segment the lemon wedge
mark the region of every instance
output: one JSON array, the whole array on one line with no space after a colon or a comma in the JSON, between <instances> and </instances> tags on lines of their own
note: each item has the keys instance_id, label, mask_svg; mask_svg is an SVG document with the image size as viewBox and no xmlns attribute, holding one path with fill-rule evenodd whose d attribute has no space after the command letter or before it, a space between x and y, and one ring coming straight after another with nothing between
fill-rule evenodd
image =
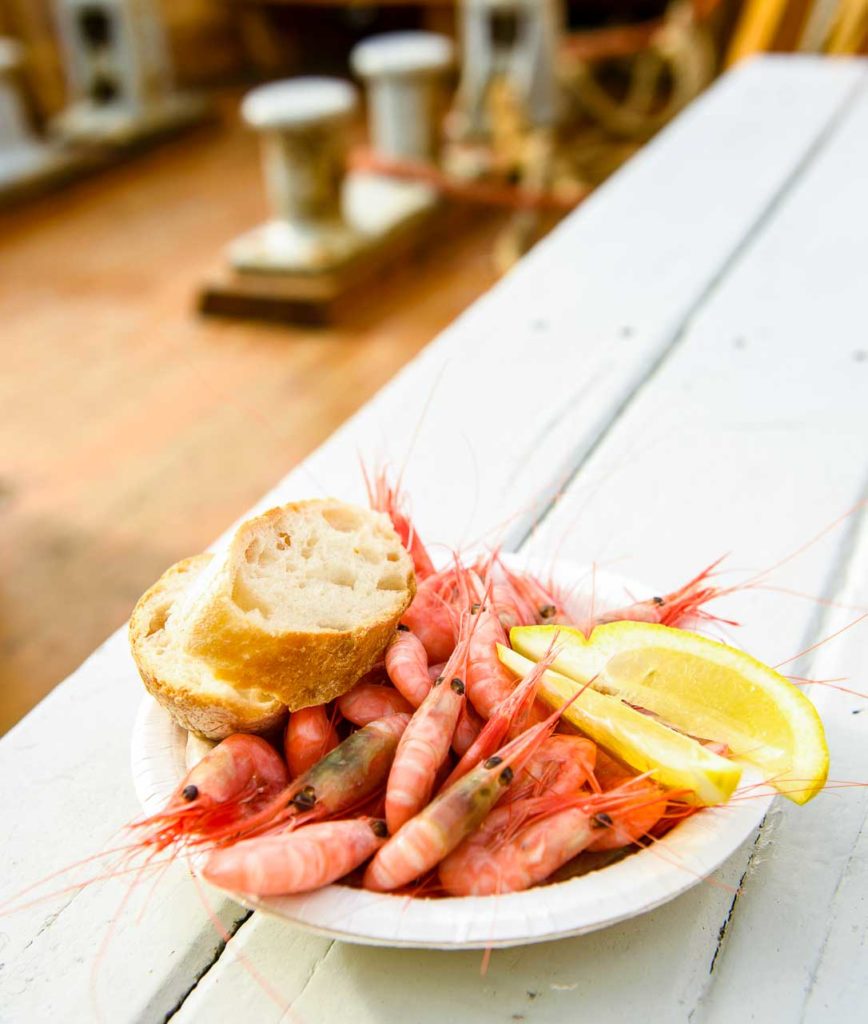
<instances>
[{"instance_id":1,"label":"lemon wedge","mask_svg":"<svg viewBox=\"0 0 868 1024\"><path fill-rule=\"evenodd\" d=\"M654 624L635 622L616 622L597 627L588 639L576 628L550 626L513 628L510 638L515 650L535 661L546 653L556 633L559 653L552 666L571 679L653 713L666 724L695 736L726 743L737 757L758 766L769 783L794 802L804 804L823 787L828 773L829 756L822 723L810 699L777 672L741 651L690 632Z\"/></svg>"},{"instance_id":2,"label":"lemon wedge","mask_svg":"<svg viewBox=\"0 0 868 1024\"><path fill-rule=\"evenodd\" d=\"M726 801L738 785L741 775L740 766L707 749L693 739L675 731L636 710L616 697L605 695L588 686L564 712L563 717L614 755L640 773L650 772L655 781L666 788L688 791L683 798L689 802L707 805L715 805ZM540 697L553 708L560 707L582 687L574 680L550 670L545 672L538 692ZM533 661L506 646L498 644L498 656L502 663L519 676L524 675L533 665Z\"/></svg>"}]
</instances>

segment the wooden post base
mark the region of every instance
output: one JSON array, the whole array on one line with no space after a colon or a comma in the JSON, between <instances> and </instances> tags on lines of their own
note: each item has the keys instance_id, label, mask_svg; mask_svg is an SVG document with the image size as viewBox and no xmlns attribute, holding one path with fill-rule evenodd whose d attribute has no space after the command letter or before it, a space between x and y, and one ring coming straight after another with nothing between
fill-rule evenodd
<instances>
[{"instance_id":1,"label":"wooden post base","mask_svg":"<svg viewBox=\"0 0 868 1024\"><path fill-rule=\"evenodd\" d=\"M255 319L275 320L310 325L326 325L360 298L361 292L376 278L412 258L414 253L443 233L447 223L454 223L454 208L440 203L417 213L393 228L377 244L366 248L353 258L333 269L318 273L237 271L225 267L202 286L198 298L198 311L207 314Z\"/></svg>"}]
</instances>

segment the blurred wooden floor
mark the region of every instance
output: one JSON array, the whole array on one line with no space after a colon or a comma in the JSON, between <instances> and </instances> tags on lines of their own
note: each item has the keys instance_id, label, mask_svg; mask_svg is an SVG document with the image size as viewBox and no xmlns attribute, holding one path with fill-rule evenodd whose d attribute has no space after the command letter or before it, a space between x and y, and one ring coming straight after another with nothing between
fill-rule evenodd
<instances>
[{"instance_id":1,"label":"blurred wooden floor","mask_svg":"<svg viewBox=\"0 0 868 1024\"><path fill-rule=\"evenodd\" d=\"M223 244L265 215L255 140L236 126L231 104L222 128L199 131L0 219L0 566L0 733L7 729L125 620L138 596L172 561L201 549L329 434L495 279L489 255L501 218L481 219L460 236L434 246L417 263L384 281L349 321L324 330L201 319L192 312L194 292Z\"/></svg>"}]
</instances>

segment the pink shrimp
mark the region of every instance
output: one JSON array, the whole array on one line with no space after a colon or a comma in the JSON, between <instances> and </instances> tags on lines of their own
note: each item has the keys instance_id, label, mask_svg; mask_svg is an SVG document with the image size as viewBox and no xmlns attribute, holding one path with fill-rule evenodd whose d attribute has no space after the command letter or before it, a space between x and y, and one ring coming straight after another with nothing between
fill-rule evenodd
<instances>
[{"instance_id":1,"label":"pink shrimp","mask_svg":"<svg viewBox=\"0 0 868 1024\"><path fill-rule=\"evenodd\" d=\"M405 823L377 853L367 868L363 881L365 887L378 891L390 891L405 885L434 867L478 827L512 782L516 774L540 744L554 729L564 708L560 708L543 722L531 727L434 799L415 816Z\"/></svg>"},{"instance_id":2,"label":"pink shrimp","mask_svg":"<svg viewBox=\"0 0 868 1024\"><path fill-rule=\"evenodd\" d=\"M456 644L459 624L458 614L450 602L443 594L442 574L435 574L428 577L420 583L413 601L402 617L402 623L414 632L424 646L428 659L432 662L443 662L449 658Z\"/></svg>"},{"instance_id":3,"label":"pink shrimp","mask_svg":"<svg viewBox=\"0 0 868 1024\"><path fill-rule=\"evenodd\" d=\"M391 484L387 478L387 470L381 469L371 478L363 466L362 470L371 508L388 515L404 546L412 557L417 578L423 580L435 571L434 566L423 543L406 511L406 496L401 492L399 483Z\"/></svg>"},{"instance_id":4,"label":"pink shrimp","mask_svg":"<svg viewBox=\"0 0 868 1024\"><path fill-rule=\"evenodd\" d=\"M369 798L386 782L400 739L409 721L409 716L404 713L378 719L349 736L305 773L294 780L286 792L289 815L300 813L305 815L305 821L316 820L342 813ZM276 824L280 818L275 818L271 824Z\"/></svg>"},{"instance_id":5,"label":"pink shrimp","mask_svg":"<svg viewBox=\"0 0 868 1024\"><path fill-rule=\"evenodd\" d=\"M465 752L444 785L451 785L482 761L491 756L509 735L514 736L524 723L530 710L543 675L554 659L554 652L550 652L530 669L525 676L496 707L472 744Z\"/></svg>"},{"instance_id":6,"label":"pink shrimp","mask_svg":"<svg viewBox=\"0 0 868 1024\"><path fill-rule=\"evenodd\" d=\"M284 738L284 750L291 777L296 777L304 773L321 759L340 742L337 732L325 706L314 706L301 709L290 714Z\"/></svg>"},{"instance_id":7,"label":"pink shrimp","mask_svg":"<svg viewBox=\"0 0 868 1024\"><path fill-rule=\"evenodd\" d=\"M555 734L547 739L529 760L523 770L521 778L506 797L505 801L519 799L524 795L539 796L545 794L575 795L589 782L599 788L594 772L598 751L597 745L591 739L569 734Z\"/></svg>"},{"instance_id":8,"label":"pink shrimp","mask_svg":"<svg viewBox=\"0 0 868 1024\"><path fill-rule=\"evenodd\" d=\"M506 632L515 625L541 624L555 621L559 610L559 603L555 595L530 573L512 571L501 560L499 551L495 551L476 565L477 570L483 578L490 593L490 602Z\"/></svg>"},{"instance_id":9,"label":"pink shrimp","mask_svg":"<svg viewBox=\"0 0 868 1024\"><path fill-rule=\"evenodd\" d=\"M233 834L233 838L240 839L267 831L287 822L292 827L337 816L366 805L385 784L398 742L409 720L409 715L399 714L379 719L351 734L321 760L274 795L270 802L244 820Z\"/></svg>"},{"instance_id":10,"label":"pink shrimp","mask_svg":"<svg viewBox=\"0 0 868 1024\"><path fill-rule=\"evenodd\" d=\"M452 742L453 749L459 758L464 756L475 741L485 724L473 709L471 705L465 700L460 712Z\"/></svg>"},{"instance_id":11,"label":"pink shrimp","mask_svg":"<svg viewBox=\"0 0 868 1024\"><path fill-rule=\"evenodd\" d=\"M367 860L386 840L388 834L385 821L361 816L355 819L334 821L308 825L293 831L251 839L211 852L201 871L207 881L228 890L262 896L291 894L313 891L341 878Z\"/></svg>"},{"instance_id":12,"label":"pink shrimp","mask_svg":"<svg viewBox=\"0 0 868 1024\"><path fill-rule=\"evenodd\" d=\"M467 668L467 696L477 712L485 719L489 719L500 703L508 697L515 687L515 679L511 672L502 665L497 656L496 644L500 643L508 646L506 635L497 615L486 606L478 611L478 622L469 646Z\"/></svg>"},{"instance_id":13,"label":"pink shrimp","mask_svg":"<svg viewBox=\"0 0 868 1024\"><path fill-rule=\"evenodd\" d=\"M464 702L465 684L456 673L462 670L467 641L463 640L446 666L444 675L437 680L411 719L399 743L388 779L386 795L386 819L390 832L394 833L428 803L439 771L447 758L455 729Z\"/></svg>"},{"instance_id":14,"label":"pink shrimp","mask_svg":"<svg viewBox=\"0 0 868 1024\"><path fill-rule=\"evenodd\" d=\"M288 781L287 769L282 759L267 742L258 737L246 734L233 734L222 741L205 755L180 784L162 812L135 823L135 828L147 830L140 845L156 847L159 851L173 844L195 845L204 842L217 841L235 833L285 789Z\"/></svg>"},{"instance_id":15,"label":"pink shrimp","mask_svg":"<svg viewBox=\"0 0 868 1024\"><path fill-rule=\"evenodd\" d=\"M601 751L593 773L605 796L612 793L627 793L629 798L620 805L614 803L599 815L599 824L607 826L605 831L599 832L588 848L596 851L616 849L636 842L646 836L665 814L670 801L678 795L675 791L666 792L646 778L638 776Z\"/></svg>"},{"instance_id":16,"label":"pink shrimp","mask_svg":"<svg viewBox=\"0 0 868 1024\"><path fill-rule=\"evenodd\" d=\"M392 683L404 698L414 707L418 707L423 701L432 687L432 681L428 673L427 655L423 646L416 635L407 628L399 626L386 651L385 658L386 671Z\"/></svg>"},{"instance_id":17,"label":"pink shrimp","mask_svg":"<svg viewBox=\"0 0 868 1024\"><path fill-rule=\"evenodd\" d=\"M707 611L703 606L710 601L736 591L737 587L722 588L710 584L709 580L722 559L717 559L681 587L663 596L657 596L594 616L592 626L619 621L638 621L673 626L684 624L696 619L701 619L736 626L736 622L718 617Z\"/></svg>"},{"instance_id":18,"label":"pink shrimp","mask_svg":"<svg viewBox=\"0 0 868 1024\"><path fill-rule=\"evenodd\" d=\"M521 806L514 804L496 808L483 823L481 827L443 860L439 868L440 880L447 892L452 896L487 895L525 890L541 882L583 850L592 848L608 819L608 811L617 807L625 808L641 797L616 791L607 796L584 796L570 800L564 805L564 797L554 794L529 799Z\"/></svg>"},{"instance_id":19,"label":"pink shrimp","mask_svg":"<svg viewBox=\"0 0 868 1024\"><path fill-rule=\"evenodd\" d=\"M393 686L370 683L357 683L352 689L337 699L336 704L343 718L357 726L364 726L380 718L395 714L403 713L412 714L414 708Z\"/></svg>"}]
</instances>

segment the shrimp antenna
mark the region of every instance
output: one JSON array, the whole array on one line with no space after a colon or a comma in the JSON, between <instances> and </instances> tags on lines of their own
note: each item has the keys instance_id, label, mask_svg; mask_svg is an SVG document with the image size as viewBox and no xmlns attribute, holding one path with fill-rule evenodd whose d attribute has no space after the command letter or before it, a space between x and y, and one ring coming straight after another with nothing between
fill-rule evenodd
<instances>
[{"instance_id":1,"label":"shrimp antenna","mask_svg":"<svg viewBox=\"0 0 868 1024\"><path fill-rule=\"evenodd\" d=\"M435 394L449 365L450 360L446 359L441 365L435 377L430 390L421 409L417 422L411 435L409 444L398 472L395 485L397 491L401 489L406 469L419 437Z\"/></svg>"}]
</instances>

